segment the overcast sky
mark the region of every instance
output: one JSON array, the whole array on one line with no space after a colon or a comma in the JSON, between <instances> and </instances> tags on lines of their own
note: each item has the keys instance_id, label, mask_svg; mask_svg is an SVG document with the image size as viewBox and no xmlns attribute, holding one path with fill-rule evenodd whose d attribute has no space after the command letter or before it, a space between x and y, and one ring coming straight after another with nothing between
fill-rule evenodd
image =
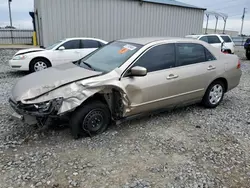
<instances>
[{"instance_id":1,"label":"overcast sky","mask_svg":"<svg viewBox=\"0 0 250 188\"><path fill-rule=\"evenodd\" d=\"M247 8L247 13L245 18L245 22L244 26L243 33L250 34L250 0L178 0L188 4L195 5L201 7L207 8L208 10L220 12L228 14L229 18L227 24L226 29L240 31L241 23L241 18L243 11L243 7ZM20 28L32 28L32 24L31 19L29 15L29 11L33 11L33 0L12 0L12 8L13 26ZM8 0L0 0L0 26L4 26L9 25L8 2ZM209 28L215 28L215 19L211 18L209 22ZM223 22L220 18L218 25L218 29L223 29ZM204 27L205 25L205 19L204 21Z\"/></svg>"}]
</instances>

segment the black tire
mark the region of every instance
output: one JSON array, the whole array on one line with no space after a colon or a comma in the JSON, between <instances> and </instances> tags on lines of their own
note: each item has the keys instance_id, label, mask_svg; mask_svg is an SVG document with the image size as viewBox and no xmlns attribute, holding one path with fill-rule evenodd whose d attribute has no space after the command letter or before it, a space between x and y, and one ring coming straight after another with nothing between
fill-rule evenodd
<instances>
[{"instance_id":1,"label":"black tire","mask_svg":"<svg viewBox=\"0 0 250 188\"><path fill-rule=\"evenodd\" d=\"M227 54L232 54L231 50L230 49L226 49L225 52L229 53Z\"/></svg>"},{"instance_id":2,"label":"black tire","mask_svg":"<svg viewBox=\"0 0 250 188\"><path fill-rule=\"evenodd\" d=\"M29 68L30 72L37 72L35 69L35 67L36 63L41 62L42 62L46 64L47 68L51 67L51 64L47 59L43 58L37 58L33 59L30 63Z\"/></svg>"},{"instance_id":3,"label":"black tire","mask_svg":"<svg viewBox=\"0 0 250 188\"><path fill-rule=\"evenodd\" d=\"M225 85L223 81L219 80L217 80L210 84L206 91L206 92L203 98L202 103L206 108L215 108L220 104L223 99L225 91ZM214 86L217 86L218 85L222 87L222 95L219 100L220 101L216 101L216 103L213 103L211 102L212 98L210 95L210 92L212 92L212 88L213 90Z\"/></svg>"},{"instance_id":4,"label":"black tire","mask_svg":"<svg viewBox=\"0 0 250 188\"><path fill-rule=\"evenodd\" d=\"M72 135L75 139L76 139L83 136L92 136L103 133L107 128L111 121L111 116L110 111L107 105L99 101L90 101L82 106L75 110L72 115L70 121L70 127Z\"/></svg>"},{"instance_id":5,"label":"black tire","mask_svg":"<svg viewBox=\"0 0 250 188\"><path fill-rule=\"evenodd\" d=\"M246 49L246 56L249 61L250 59L250 49Z\"/></svg>"}]
</instances>

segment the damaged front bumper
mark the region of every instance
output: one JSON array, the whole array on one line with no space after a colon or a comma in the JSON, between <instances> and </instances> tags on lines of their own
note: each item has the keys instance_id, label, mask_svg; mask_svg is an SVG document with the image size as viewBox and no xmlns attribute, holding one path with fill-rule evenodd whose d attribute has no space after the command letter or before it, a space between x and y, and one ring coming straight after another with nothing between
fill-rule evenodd
<instances>
[{"instance_id":1,"label":"damaged front bumper","mask_svg":"<svg viewBox=\"0 0 250 188\"><path fill-rule=\"evenodd\" d=\"M9 103L12 108L15 111L12 113L12 117L19 120L29 124L36 124L38 120L43 118L54 117L58 116L57 113L59 109L62 104L62 98L58 98L50 101L37 104L23 104L20 102L16 102L11 99L9 99Z\"/></svg>"}]
</instances>

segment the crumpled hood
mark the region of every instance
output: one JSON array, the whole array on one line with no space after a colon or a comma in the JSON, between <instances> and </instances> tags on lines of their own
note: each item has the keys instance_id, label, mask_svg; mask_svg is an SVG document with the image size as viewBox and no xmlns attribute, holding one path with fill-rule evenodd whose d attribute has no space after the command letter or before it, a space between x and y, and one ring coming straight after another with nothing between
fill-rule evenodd
<instances>
[{"instance_id":1,"label":"crumpled hood","mask_svg":"<svg viewBox=\"0 0 250 188\"><path fill-rule=\"evenodd\" d=\"M69 83L79 80L89 78L95 76L100 75L103 73L82 68L72 63L69 63L58 66L49 68L39 72L33 73L22 78L16 83L12 90L12 99L15 101L22 101L35 98L52 90Z\"/></svg>"},{"instance_id":2,"label":"crumpled hood","mask_svg":"<svg viewBox=\"0 0 250 188\"><path fill-rule=\"evenodd\" d=\"M22 54L26 54L29 53L43 51L47 49L37 48L30 48L28 49L19 50L14 56Z\"/></svg>"}]
</instances>

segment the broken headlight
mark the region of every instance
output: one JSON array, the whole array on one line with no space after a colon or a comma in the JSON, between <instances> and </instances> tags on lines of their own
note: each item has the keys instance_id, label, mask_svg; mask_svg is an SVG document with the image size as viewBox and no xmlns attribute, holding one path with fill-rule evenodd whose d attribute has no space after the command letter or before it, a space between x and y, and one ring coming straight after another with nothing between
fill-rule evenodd
<instances>
[{"instance_id":1,"label":"broken headlight","mask_svg":"<svg viewBox=\"0 0 250 188\"><path fill-rule=\"evenodd\" d=\"M51 106L52 102L51 104L51 101L47 102L45 102L37 104L34 104L34 107L39 111L43 111L44 112L49 110Z\"/></svg>"},{"instance_id":2,"label":"broken headlight","mask_svg":"<svg viewBox=\"0 0 250 188\"><path fill-rule=\"evenodd\" d=\"M36 111L42 112L46 112L55 110L59 110L59 108L60 108L63 101L63 98L58 98L56 99L55 99L45 102L34 104L34 107L38 110Z\"/></svg>"}]
</instances>

